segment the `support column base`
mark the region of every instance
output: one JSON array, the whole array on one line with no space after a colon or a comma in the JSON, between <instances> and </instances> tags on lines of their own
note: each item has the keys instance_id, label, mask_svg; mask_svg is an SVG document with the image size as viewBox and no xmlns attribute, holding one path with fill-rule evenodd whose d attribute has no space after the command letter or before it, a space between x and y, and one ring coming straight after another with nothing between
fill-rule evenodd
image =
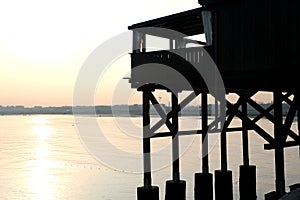
<instances>
[{"instance_id":1,"label":"support column base","mask_svg":"<svg viewBox=\"0 0 300 200\"><path fill-rule=\"evenodd\" d=\"M213 175L210 173L206 174L200 173L195 173L195 179L194 194L195 200L203 200L201 199L209 200L213 200Z\"/></svg>"},{"instance_id":2,"label":"support column base","mask_svg":"<svg viewBox=\"0 0 300 200\"><path fill-rule=\"evenodd\" d=\"M264 195L265 196L265 200L277 200L282 196L278 194L274 191L273 191L271 192L270 192Z\"/></svg>"},{"instance_id":3,"label":"support column base","mask_svg":"<svg viewBox=\"0 0 300 200\"><path fill-rule=\"evenodd\" d=\"M256 190L256 166L250 165L252 166L249 166L241 165L240 168L239 188L240 194L240 200L253 200L257 199Z\"/></svg>"},{"instance_id":4,"label":"support column base","mask_svg":"<svg viewBox=\"0 0 300 200\"><path fill-rule=\"evenodd\" d=\"M138 187L137 190L137 200L159 200L159 187L155 186L150 186L152 187L147 188L149 187Z\"/></svg>"},{"instance_id":5,"label":"support column base","mask_svg":"<svg viewBox=\"0 0 300 200\"><path fill-rule=\"evenodd\" d=\"M300 183L297 183L289 186L290 190L290 191L294 191L295 190L300 189Z\"/></svg>"},{"instance_id":6,"label":"support column base","mask_svg":"<svg viewBox=\"0 0 300 200\"><path fill-rule=\"evenodd\" d=\"M172 180L168 180L167 182L166 180L166 189L165 200L185 200L186 198L186 181L181 180L178 182L176 182Z\"/></svg>"},{"instance_id":7,"label":"support column base","mask_svg":"<svg viewBox=\"0 0 300 200\"><path fill-rule=\"evenodd\" d=\"M232 175L232 171L226 171L216 170L215 173L215 200L225 200L223 199L229 200L233 200L233 192Z\"/></svg>"}]
</instances>

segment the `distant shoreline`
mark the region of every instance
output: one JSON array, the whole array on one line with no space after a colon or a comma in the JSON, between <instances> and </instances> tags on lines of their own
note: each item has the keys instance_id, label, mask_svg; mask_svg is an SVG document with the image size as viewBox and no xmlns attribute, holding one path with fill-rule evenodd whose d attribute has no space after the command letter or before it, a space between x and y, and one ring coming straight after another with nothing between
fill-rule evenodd
<instances>
[{"instance_id":1,"label":"distant shoreline","mask_svg":"<svg viewBox=\"0 0 300 200\"><path fill-rule=\"evenodd\" d=\"M57 115L74 115L74 113L83 115L102 116L111 117L115 116L122 117L137 117L142 116L143 106L138 104L133 105L127 105L99 106L77 106L73 107L71 106L49 107L36 106L32 107L16 106L0 106L0 115L36 115L40 114ZM179 116L201 116L201 106L196 106L192 105L184 108L180 111ZM247 112L249 116L256 116L260 114L259 112L250 106L249 105ZM215 111L215 105L209 103L208 108L208 116L214 116ZM171 107L164 104L160 104L165 113L171 112ZM285 117L289 110L289 104L283 104L283 114ZM158 114L156 110L152 104L150 107L150 115L154 116ZM268 108L273 104L269 103L258 104L264 109ZM269 113L272 114L273 110Z\"/></svg>"}]
</instances>

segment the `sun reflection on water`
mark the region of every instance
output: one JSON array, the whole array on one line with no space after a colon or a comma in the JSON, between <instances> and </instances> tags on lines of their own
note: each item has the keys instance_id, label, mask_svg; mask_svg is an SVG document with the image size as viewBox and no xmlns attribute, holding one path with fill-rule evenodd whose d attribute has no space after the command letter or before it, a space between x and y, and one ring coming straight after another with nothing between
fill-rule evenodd
<instances>
[{"instance_id":1,"label":"sun reflection on water","mask_svg":"<svg viewBox=\"0 0 300 200\"><path fill-rule=\"evenodd\" d=\"M30 163L28 186L33 195L33 199L39 200L42 199L55 199L55 192L54 190L58 180L56 176L51 175L51 160L50 156L51 152L49 149L49 140L52 134L53 134L53 130L49 124L48 117L46 116L37 116L32 120L33 126L33 133L35 136L35 144L34 159Z\"/></svg>"}]
</instances>

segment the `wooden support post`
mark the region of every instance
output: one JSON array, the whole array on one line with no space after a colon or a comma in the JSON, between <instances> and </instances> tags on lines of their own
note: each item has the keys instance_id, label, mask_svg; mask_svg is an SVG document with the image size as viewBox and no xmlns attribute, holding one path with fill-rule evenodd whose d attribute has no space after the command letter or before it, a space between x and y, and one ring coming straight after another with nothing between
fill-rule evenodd
<instances>
[{"instance_id":1,"label":"wooden support post","mask_svg":"<svg viewBox=\"0 0 300 200\"><path fill-rule=\"evenodd\" d=\"M218 121L219 119L219 105L217 99L215 99L214 110L215 114L214 112L215 116L215 120ZM221 128L219 127L220 123L216 123L215 129Z\"/></svg>"},{"instance_id":2,"label":"wooden support post","mask_svg":"<svg viewBox=\"0 0 300 200\"><path fill-rule=\"evenodd\" d=\"M226 131L227 127L225 127L225 123L221 121L221 153L221 171L226 172L227 170L227 138ZM221 101L220 104L220 116L225 116L225 113L221 113L225 111L225 110L221 108L226 107L225 102Z\"/></svg>"},{"instance_id":3,"label":"wooden support post","mask_svg":"<svg viewBox=\"0 0 300 200\"><path fill-rule=\"evenodd\" d=\"M226 132L227 126L228 126L231 119L226 119L229 120L225 122L221 121L221 170L216 170L215 173L215 199L217 200L221 200L225 199L228 200L232 200L233 198L233 192L232 175L232 171L228 170L227 167L227 145ZM225 109L222 109L226 107L225 101L220 101L220 116L225 116Z\"/></svg>"},{"instance_id":4,"label":"wooden support post","mask_svg":"<svg viewBox=\"0 0 300 200\"><path fill-rule=\"evenodd\" d=\"M151 187L152 183L151 182L151 158L150 139L150 112L149 114L150 106L149 95L149 91L144 91L143 94L143 157L144 177L144 185L147 189L147 187Z\"/></svg>"},{"instance_id":5,"label":"wooden support post","mask_svg":"<svg viewBox=\"0 0 300 200\"><path fill-rule=\"evenodd\" d=\"M243 162L244 166L249 166L249 152L248 135L248 129L247 124L243 119L242 124L242 135L243 157ZM247 115L247 102L244 95L242 102L243 100L242 107L242 112L246 117Z\"/></svg>"},{"instance_id":6,"label":"wooden support post","mask_svg":"<svg viewBox=\"0 0 300 200\"><path fill-rule=\"evenodd\" d=\"M296 103L295 101L297 113L297 124L298 132L298 136L300 139L300 116L299 118L300 114L300 91L296 91L294 99L296 99ZM299 159L300 157L300 143L299 145L299 151L298 149Z\"/></svg>"},{"instance_id":7,"label":"wooden support post","mask_svg":"<svg viewBox=\"0 0 300 200\"><path fill-rule=\"evenodd\" d=\"M256 166L252 165L249 165L249 152L248 133L248 129L247 122L243 120L242 121L242 136L243 156L243 165L240 166L239 170L240 173L239 182L240 200L255 200L257 199L256 192ZM244 116L247 116L247 99L246 95L242 94L241 99L242 97L242 105L241 103L242 108L242 112Z\"/></svg>"},{"instance_id":8,"label":"wooden support post","mask_svg":"<svg viewBox=\"0 0 300 200\"><path fill-rule=\"evenodd\" d=\"M172 159L173 163L172 167L173 173L172 172L173 180L170 180L166 181L166 189L165 200L175 200L173 199L180 200L185 200L186 198L186 182L182 180L180 180L179 157L179 145L178 124L178 111L176 108L178 105L178 93L176 93L176 94L172 92L171 98L173 115L172 116Z\"/></svg>"},{"instance_id":9,"label":"wooden support post","mask_svg":"<svg viewBox=\"0 0 300 200\"><path fill-rule=\"evenodd\" d=\"M180 175L179 164L180 166L179 159L179 137L177 133L178 133L178 112L174 111L176 112L173 112L172 121L173 130L172 141L172 152L173 170L173 180L174 182L178 182L180 179ZM172 109L173 111L178 104L178 94L176 94L172 93L171 102L172 100Z\"/></svg>"},{"instance_id":10,"label":"wooden support post","mask_svg":"<svg viewBox=\"0 0 300 200\"><path fill-rule=\"evenodd\" d=\"M203 92L201 98L202 96L201 104L202 116L201 121L202 119L202 132L203 130L202 137L202 173L196 173L195 176L195 185L194 189L195 195L195 200L199 200L204 199L209 200L213 200L213 175L209 173L208 144L208 122L207 93Z\"/></svg>"},{"instance_id":11,"label":"wooden support post","mask_svg":"<svg viewBox=\"0 0 300 200\"><path fill-rule=\"evenodd\" d=\"M202 116L202 131L203 129L202 138L202 170L203 174L208 174L209 172L209 166L208 147L208 114L207 93L205 92L201 94L202 100L201 99Z\"/></svg>"},{"instance_id":12,"label":"wooden support post","mask_svg":"<svg viewBox=\"0 0 300 200\"><path fill-rule=\"evenodd\" d=\"M143 144L143 154L144 186L142 187L138 187L137 190L137 199L140 200L159 200L159 188L156 186L152 186L151 175L151 159L150 138L150 112L149 114L150 106L150 102L149 98L150 94L148 94L152 91L143 91Z\"/></svg>"},{"instance_id":13,"label":"wooden support post","mask_svg":"<svg viewBox=\"0 0 300 200\"><path fill-rule=\"evenodd\" d=\"M283 196L285 193L285 182L284 161L284 149L282 145L284 141L283 142L284 137L283 130L283 123L282 102L282 93L279 91L274 91L274 116L275 120L274 125L274 132L275 142L277 146L275 149L275 162L276 182L276 192L279 196Z\"/></svg>"}]
</instances>

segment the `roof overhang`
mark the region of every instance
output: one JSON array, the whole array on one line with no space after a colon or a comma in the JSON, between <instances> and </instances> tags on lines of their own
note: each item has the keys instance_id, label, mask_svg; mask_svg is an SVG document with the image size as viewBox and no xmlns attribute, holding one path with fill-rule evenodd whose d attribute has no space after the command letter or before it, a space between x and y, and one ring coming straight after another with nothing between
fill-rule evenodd
<instances>
[{"instance_id":1,"label":"roof overhang","mask_svg":"<svg viewBox=\"0 0 300 200\"><path fill-rule=\"evenodd\" d=\"M202 7L182 12L166 16L139 23L129 26L128 29L131 30L139 28L153 27L170 29L176 31L177 31L185 35L190 36L204 33L203 23L201 13L203 9ZM149 33L147 34L162 36L155 32L153 33Z\"/></svg>"}]
</instances>

